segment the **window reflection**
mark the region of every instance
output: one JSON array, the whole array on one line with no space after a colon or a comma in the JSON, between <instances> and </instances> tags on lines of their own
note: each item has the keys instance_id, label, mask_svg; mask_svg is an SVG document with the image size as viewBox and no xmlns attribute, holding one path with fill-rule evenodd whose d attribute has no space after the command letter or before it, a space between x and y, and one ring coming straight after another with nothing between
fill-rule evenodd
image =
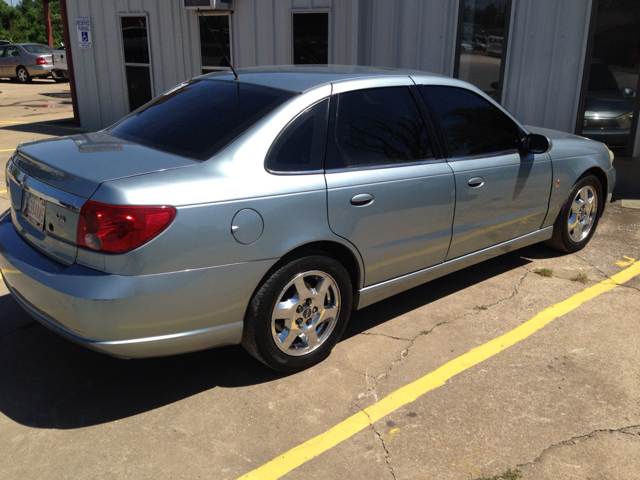
<instances>
[{"instance_id":1,"label":"window reflection","mask_svg":"<svg viewBox=\"0 0 640 480\"><path fill-rule=\"evenodd\" d=\"M460 157L501 152L516 149L519 143L520 131L515 123L496 107L477 95L466 90L454 87L420 86L420 92L428 98L443 127L446 136L450 157Z\"/></svg>"},{"instance_id":2,"label":"window reflection","mask_svg":"<svg viewBox=\"0 0 640 480\"><path fill-rule=\"evenodd\" d=\"M337 150L328 160L328 168L401 163L425 159L432 157L433 152L424 121L408 88L401 87L364 90L346 93L340 95L335 131L335 138Z\"/></svg>"},{"instance_id":3,"label":"window reflection","mask_svg":"<svg viewBox=\"0 0 640 480\"><path fill-rule=\"evenodd\" d=\"M640 2L624 0L604 0L599 3L597 15L593 52L589 70L589 78L585 108L581 134L607 144L617 156L631 156L632 152L628 151L640 67Z\"/></svg>"},{"instance_id":4,"label":"window reflection","mask_svg":"<svg viewBox=\"0 0 640 480\"><path fill-rule=\"evenodd\" d=\"M508 0L462 0L461 11L463 18L459 62L458 78L470 82L494 98L498 99L501 65L506 35L506 27L508 4Z\"/></svg>"}]
</instances>

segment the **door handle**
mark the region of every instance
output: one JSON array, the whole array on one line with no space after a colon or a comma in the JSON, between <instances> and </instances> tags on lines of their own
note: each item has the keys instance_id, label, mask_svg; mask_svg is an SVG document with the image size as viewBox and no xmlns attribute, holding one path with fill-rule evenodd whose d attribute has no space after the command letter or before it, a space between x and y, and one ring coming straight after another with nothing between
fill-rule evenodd
<instances>
[{"instance_id":1,"label":"door handle","mask_svg":"<svg viewBox=\"0 0 640 480\"><path fill-rule=\"evenodd\" d=\"M483 186L484 184L484 179L481 177L473 177L468 181L468 185L471 187L475 187L474 188Z\"/></svg>"},{"instance_id":2,"label":"door handle","mask_svg":"<svg viewBox=\"0 0 640 480\"><path fill-rule=\"evenodd\" d=\"M351 198L350 202L352 205L360 207L369 205L373 203L374 197L372 194L365 193L363 194L358 194Z\"/></svg>"}]
</instances>

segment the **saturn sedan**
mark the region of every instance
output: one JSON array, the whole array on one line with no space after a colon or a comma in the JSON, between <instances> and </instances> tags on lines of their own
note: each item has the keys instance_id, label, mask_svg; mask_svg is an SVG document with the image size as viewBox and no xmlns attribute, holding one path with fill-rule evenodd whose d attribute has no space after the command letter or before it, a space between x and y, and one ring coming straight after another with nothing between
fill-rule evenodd
<instances>
[{"instance_id":1,"label":"saturn sedan","mask_svg":"<svg viewBox=\"0 0 640 480\"><path fill-rule=\"evenodd\" d=\"M295 373L325 359L346 328L350 313L425 282L514 249L541 242L569 253L582 249L592 237L614 187L613 156L604 144L562 132L523 126L498 104L469 83L421 72L357 67L275 67L240 70L238 79L226 72L201 76L169 90L103 132L21 144L5 166L11 209L0 215L0 271L9 290L19 304L45 326L86 347L122 358L163 356L240 343L251 355L276 370Z\"/></svg>"}]
</instances>

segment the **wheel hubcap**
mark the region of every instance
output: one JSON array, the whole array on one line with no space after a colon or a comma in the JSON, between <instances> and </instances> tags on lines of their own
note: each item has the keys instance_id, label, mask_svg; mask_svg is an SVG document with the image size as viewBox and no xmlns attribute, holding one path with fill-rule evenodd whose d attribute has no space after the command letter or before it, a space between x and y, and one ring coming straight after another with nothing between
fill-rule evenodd
<instances>
[{"instance_id":1,"label":"wheel hubcap","mask_svg":"<svg viewBox=\"0 0 640 480\"><path fill-rule=\"evenodd\" d=\"M334 279L325 272L317 271L310 271L299 274L290 281L281 292L274 308L271 321L271 329L273 338L278 348L287 355L298 356L309 354L321 346L330 336L335 327L340 308L340 292Z\"/></svg>"},{"instance_id":2,"label":"wheel hubcap","mask_svg":"<svg viewBox=\"0 0 640 480\"><path fill-rule=\"evenodd\" d=\"M572 241L577 243L585 239L589 234L595 220L598 209L596 192L592 186L588 185L578 191L572 203L567 225L569 235Z\"/></svg>"},{"instance_id":3,"label":"wheel hubcap","mask_svg":"<svg viewBox=\"0 0 640 480\"><path fill-rule=\"evenodd\" d=\"M18 71L18 75L21 81L24 81L26 78L26 73L23 68Z\"/></svg>"}]
</instances>

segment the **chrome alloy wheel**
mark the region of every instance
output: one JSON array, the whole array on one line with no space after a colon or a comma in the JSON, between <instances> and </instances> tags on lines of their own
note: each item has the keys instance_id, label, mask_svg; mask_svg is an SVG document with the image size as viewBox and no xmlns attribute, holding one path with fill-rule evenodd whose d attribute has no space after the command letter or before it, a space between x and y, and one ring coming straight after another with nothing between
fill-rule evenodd
<instances>
[{"instance_id":1,"label":"chrome alloy wheel","mask_svg":"<svg viewBox=\"0 0 640 480\"><path fill-rule=\"evenodd\" d=\"M594 223L598 210L596 190L590 185L586 185L578 191L572 203L567 225L569 235L572 241L578 243L585 239L589 234Z\"/></svg>"},{"instance_id":2,"label":"chrome alloy wheel","mask_svg":"<svg viewBox=\"0 0 640 480\"><path fill-rule=\"evenodd\" d=\"M271 328L273 339L279 349L287 355L298 356L309 354L321 346L330 336L335 327L340 311L340 291L334 279L326 273L321 271L309 271L298 274L282 290L272 313Z\"/></svg>"},{"instance_id":3,"label":"chrome alloy wheel","mask_svg":"<svg viewBox=\"0 0 640 480\"><path fill-rule=\"evenodd\" d=\"M29 77L29 75L25 68L22 67L18 69L17 74L18 78L21 83L26 83Z\"/></svg>"}]
</instances>

